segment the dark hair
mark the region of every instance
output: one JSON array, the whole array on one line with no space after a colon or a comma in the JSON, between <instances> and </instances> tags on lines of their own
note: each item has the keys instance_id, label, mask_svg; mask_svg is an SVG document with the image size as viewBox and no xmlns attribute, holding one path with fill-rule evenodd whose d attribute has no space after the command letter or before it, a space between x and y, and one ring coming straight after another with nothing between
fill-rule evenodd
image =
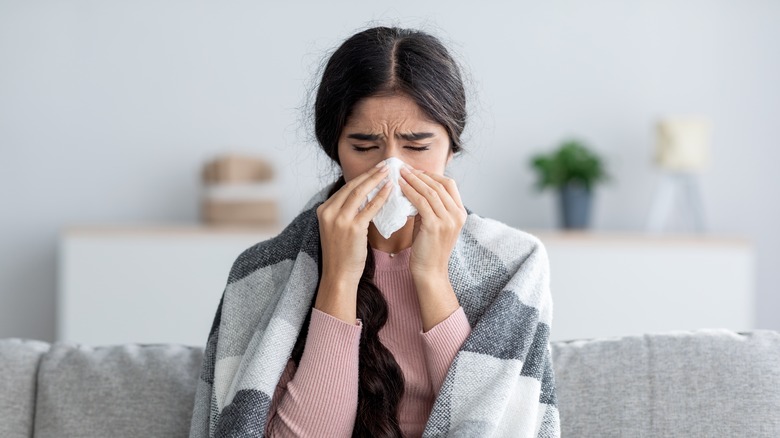
<instances>
[{"instance_id":1,"label":"dark hair","mask_svg":"<svg viewBox=\"0 0 780 438\"><path fill-rule=\"evenodd\" d=\"M357 33L345 41L333 54L325 67L315 100L315 134L320 145L330 158L339 164L338 149L338 140L355 104L366 97L388 94L404 94L412 98L424 113L432 120L442 125L449 132L451 152L458 153L461 149L461 137L466 121L466 97L458 65L438 39L421 31L383 27L376 27Z\"/></svg>"},{"instance_id":2,"label":"dark hair","mask_svg":"<svg viewBox=\"0 0 780 438\"><path fill-rule=\"evenodd\" d=\"M444 127L449 135L451 152L461 152L461 137L466 121L466 101L464 88L458 65L438 39L421 31L386 27L375 27L358 33L347 39L331 56L324 70L315 101L315 134L321 147L331 159L340 164L338 153L338 141L356 103L367 97L392 94L401 94L411 97L427 116ZM373 280L375 265L372 251L369 246L366 264L358 286L357 301L357 317L363 320L359 351L359 380L358 409L352 436L389 437L402 437L397 415L398 406L404 390L404 376L392 354L379 340L378 332L387 321L388 305ZM311 308L291 354L297 365L303 353L311 312ZM345 184L343 175L330 190L329 197Z\"/></svg>"}]
</instances>

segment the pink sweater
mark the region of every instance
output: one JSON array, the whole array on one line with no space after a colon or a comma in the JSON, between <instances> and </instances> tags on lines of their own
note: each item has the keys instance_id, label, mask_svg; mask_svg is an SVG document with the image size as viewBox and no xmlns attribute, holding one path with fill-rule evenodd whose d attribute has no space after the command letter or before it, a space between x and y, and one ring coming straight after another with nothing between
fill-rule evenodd
<instances>
[{"instance_id":1,"label":"pink sweater","mask_svg":"<svg viewBox=\"0 0 780 438\"><path fill-rule=\"evenodd\" d=\"M355 420L358 400L358 349L362 326L359 319L353 326L314 308L304 351L297 371L293 360L289 361L274 394L266 427L266 435L274 437L350 437ZM427 332L423 332L417 293L408 267L411 247L392 257L387 253L373 249L376 266L374 281L387 301L389 309L388 321L379 333L381 342L391 351L402 370L405 381L405 390L399 406L399 423L404 436L411 437L421 436L436 397L454 357L471 330L462 307Z\"/></svg>"}]
</instances>

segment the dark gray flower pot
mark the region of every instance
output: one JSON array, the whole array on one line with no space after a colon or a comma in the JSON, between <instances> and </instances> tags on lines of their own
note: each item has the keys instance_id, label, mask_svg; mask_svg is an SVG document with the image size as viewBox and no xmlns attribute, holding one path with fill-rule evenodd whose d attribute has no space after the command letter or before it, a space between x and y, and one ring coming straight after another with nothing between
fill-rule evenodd
<instances>
[{"instance_id":1,"label":"dark gray flower pot","mask_svg":"<svg viewBox=\"0 0 780 438\"><path fill-rule=\"evenodd\" d=\"M569 183L561 188L559 193L560 203L560 216L562 220L561 226L566 229L584 229L589 227L592 198L591 192L581 183Z\"/></svg>"}]
</instances>

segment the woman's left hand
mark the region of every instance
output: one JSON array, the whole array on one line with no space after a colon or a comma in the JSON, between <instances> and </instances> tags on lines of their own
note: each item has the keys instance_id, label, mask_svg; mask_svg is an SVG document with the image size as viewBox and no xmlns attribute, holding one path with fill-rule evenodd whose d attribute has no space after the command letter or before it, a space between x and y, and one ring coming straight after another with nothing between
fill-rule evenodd
<instances>
[{"instance_id":1,"label":"woman's left hand","mask_svg":"<svg viewBox=\"0 0 780 438\"><path fill-rule=\"evenodd\" d=\"M410 269L414 279L448 278L448 263L452 251L467 217L467 213L463 205L454 180L450 178L404 167L400 170L402 177L399 181L402 192L419 211L415 221L413 242L410 263Z\"/></svg>"}]
</instances>

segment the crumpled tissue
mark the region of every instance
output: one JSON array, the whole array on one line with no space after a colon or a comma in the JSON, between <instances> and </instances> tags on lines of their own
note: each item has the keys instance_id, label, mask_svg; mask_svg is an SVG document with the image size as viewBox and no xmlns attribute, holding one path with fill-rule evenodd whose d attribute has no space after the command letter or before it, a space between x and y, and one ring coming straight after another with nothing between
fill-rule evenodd
<instances>
[{"instance_id":1,"label":"crumpled tissue","mask_svg":"<svg viewBox=\"0 0 780 438\"><path fill-rule=\"evenodd\" d=\"M403 227L406 223L408 217L417 215L418 211L404 195L399 185L400 173L400 169L407 164L394 156L385 160L386 165L388 168L388 175L382 182L389 180L389 184L392 184L392 188L387 200L383 206L372 220L377 229L382 236L387 239L396 231ZM368 202L372 200L382 188L383 184L381 183L367 195L367 200L364 201L360 208L362 210Z\"/></svg>"}]
</instances>

